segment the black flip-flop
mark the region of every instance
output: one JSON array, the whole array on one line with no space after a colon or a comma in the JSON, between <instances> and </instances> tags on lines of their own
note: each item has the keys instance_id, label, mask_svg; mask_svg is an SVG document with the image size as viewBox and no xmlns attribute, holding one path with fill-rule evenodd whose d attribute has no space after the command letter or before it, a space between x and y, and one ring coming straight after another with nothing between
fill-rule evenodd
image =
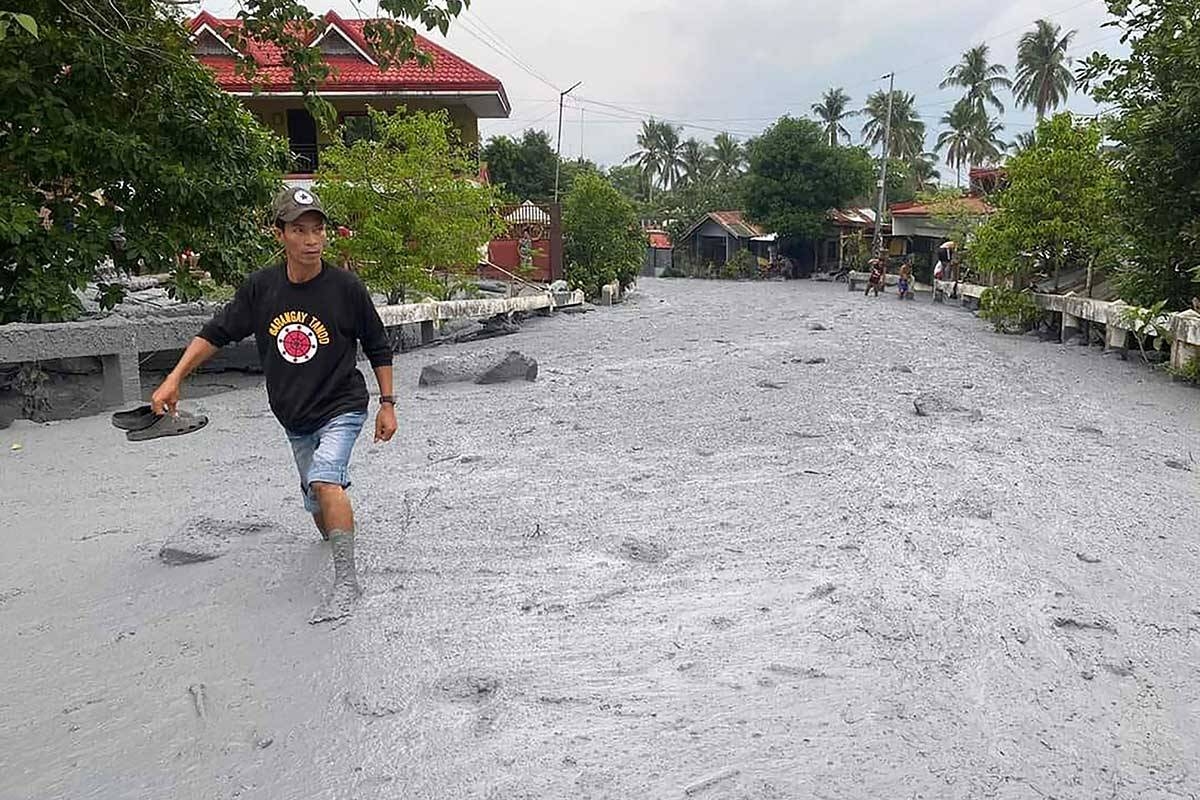
<instances>
[{"instance_id":1,"label":"black flip-flop","mask_svg":"<svg viewBox=\"0 0 1200 800\"><path fill-rule=\"evenodd\" d=\"M150 405L144 405L132 410L115 412L112 416L112 424L117 428L129 431L143 430L157 421L158 417Z\"/></svg>"},{"instance_id":2,"label":"black flip-flop","mask_svg":"<svg viewBox=\"0 0 1200 800\"><path fill-rule=\"evenodd\" d=\"M159 417L150 425L144 429L127 431L126 437L130 441L145 441L162 437L183 435L195 432L205 427L208 423L208 417L201 415L194 415L185 411L180 411L175 414L165 414Z\"/></svg>"}]
</instances>

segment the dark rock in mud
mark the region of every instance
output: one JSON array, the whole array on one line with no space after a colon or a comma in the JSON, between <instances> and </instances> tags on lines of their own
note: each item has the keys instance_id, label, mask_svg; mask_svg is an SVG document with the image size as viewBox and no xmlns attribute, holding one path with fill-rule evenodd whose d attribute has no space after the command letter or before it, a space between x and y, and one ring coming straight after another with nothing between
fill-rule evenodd
<instances>
[{"instance_id":1,"label":"dark rock in mud","mask_svg":"<svg viewBox=\"0 0 1200 800\"><path fill-rule=\"evenodd\" d=\"M891 367L890 371L897 373L906 374L913 374L913 369L906 365L896 365Z\"/></svg>"},{"instance_id":2,"label":"dark rock in mud","mask_svg":"<svg viewBox=\"0 0 1200 800\"><path fill-rule=\"evenodd\" d=\"M480 384L491 384L516 380L535 381L538 373L537 361L516 351L508 351L507 353L487 352L460 354L440 360L423 368L419 380L419 386L432 386L457 382L470 382Z\"/></svg>"},{"instance_id":3,"label":"dark rock in mud","mask_svg":"<svg viewBox=\"0 0 1200 800\"><path fill-rule=\"evenodd\" d=\"M812 357L804 360L804 364L809 365L816 365L823 364L827 363L827 359L823 357Z\"/></svg>"},{"instance_id":4,"label":"dark rock in mud","mask_svg":"<svg viewBox=\"0 0 1200 800\"><path fill-rule=\"evenodd\" d=\"M223 556L237 539L262 533L273 527L271 523L259 520L230 521L201 517L184 523L162 546L158 554L161 561L170 566L176 566L210 561Z\"/></svg>"},{"instance_id":5,"label":"dark rock in mud","mask_svg":"<svg viewBox=\"0 0 1200 800\"><path fill-rule=\"evenodd\" d=\"M759 388L777 390L785 388L786 385L775 382L766 380L762 380L755 385Z\"/></svg>"},{"instance_id":6,"label":"dark rock in mud","mask_svg":"<svg viewBox=\"0 0 1200 800\"><path fill-rule=\"evenodd\" d=\"M663 561L668 557L669 553L666 547L660 543L648 540L643 540L629 535L621 542L620 551L626 557L632 560L645 563L658 563Z\"/></svg>"},{"instance_id":7,"label":"dark rock in mud","mask_svg":"<svg viewBox=\"0 0 1200 800\"><path fill-rule=\"evenodd\" d=\"M832 595L837 589L836 585L832 583L824 583L814 588L808 595L809 599L821 599Z\"/></svg>"},{"instance_id":8,"label":"dark rock in mud","mask_svg":"<svg viewBox=\"0 0 1200 800\"><path fill-rule=\"evenodd\" d=\"M1095 564L1100 563L1101 559L1100 558L1088 553L1081 553L1076 553L1077 558L1081 561L1088 564Z\"/></svg>"},{"instance_id":9,"label":"dark rock in mud","mask_svg":"<svg viewBox=\"0 0 1200 800\"><path fill-rule=\"evenodd\" d=\"M809 330L813 332L819 332L831 330L823 324L818 322L810 323Z\"/></svg>"},{"instance_id":10,"label":"dark rock in mud","mask_svg":"<svg viewBox=\"0 0 1200 800\"><path fill-rule=\"evenodd\" d=\"M1182 471L1191 472L1193 467L1181 461L1174 459L1167 459L1164 463L1165 466L1171 469Z\"/></svg>"},{"instance_id":11,"label":"dark rock in mud","mask_svg":"<svg viewBox=\"0 0 1200 800\"><path fill-rule=\"evenodd\" d=\"M913 401L914 406L917 416L926 417L941 415L964 415L971 421L978 421L982 419L982 414L979 409L966 407L954 399L946 395L934 393L924 393L917 396Z\"/></svg>"}]
</instances>

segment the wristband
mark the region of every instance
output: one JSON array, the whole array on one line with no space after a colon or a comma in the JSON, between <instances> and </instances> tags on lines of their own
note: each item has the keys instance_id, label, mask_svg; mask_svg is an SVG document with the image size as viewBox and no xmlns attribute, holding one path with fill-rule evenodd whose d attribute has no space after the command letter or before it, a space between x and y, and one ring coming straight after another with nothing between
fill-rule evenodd
<instances>
[{"instance_id":1,"label":"wristband","mask_svg":"<svg viewBox=\"0 0 1200 800\"><path fill-rule=\"evenodd\" d=\"M381 395L379 398L379 402L381 405L385 404L389 404L395 407L395 401L393 395Z\"/></svg>"}]
</instances>

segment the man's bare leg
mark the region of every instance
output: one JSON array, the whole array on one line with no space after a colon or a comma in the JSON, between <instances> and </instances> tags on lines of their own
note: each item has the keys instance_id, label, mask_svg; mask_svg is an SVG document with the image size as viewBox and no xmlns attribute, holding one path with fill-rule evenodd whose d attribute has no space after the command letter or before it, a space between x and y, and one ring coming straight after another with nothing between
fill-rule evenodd
<instances>
[{"instance_id":1,"label":"man's bare leg","mask_svg":"<svg viewBox=\"0 0 1200 800\"><path fill-rule=\"evenodd\" d=\"M328 542L329 536L328 532L329 530L324 520L324 515L319 511L313 514L313 519L315 524L323 539Z\"/></svg>"},{"instance_id":2,"label":"man's bare leg","mask_svg":"<svg viewBox=\"0 0 1200 800\"><path fill-rule=\"evenodd\" d=\"M349 498L342 486L314 482L310 488L317 497L320 508L318 526L323 524L331 542L334 576L332 588L324 603L315 610L309 622L316 623L338 619L348 615L361 592L357 577L354 555L354 518Z\"/></svg>"}]
</instances>

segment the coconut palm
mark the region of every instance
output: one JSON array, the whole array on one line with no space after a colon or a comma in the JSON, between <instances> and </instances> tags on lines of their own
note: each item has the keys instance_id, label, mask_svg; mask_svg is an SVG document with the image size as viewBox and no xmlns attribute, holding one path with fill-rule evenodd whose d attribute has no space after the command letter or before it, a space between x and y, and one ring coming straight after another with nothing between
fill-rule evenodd
<instances>
[{"instance_id":1,"label":"coconut palm","mask_svg":"<svg viewBox=\"0 0 1200 800\"><path fill-rule=\"evenodd\" d=\"M956 183L961 188L961 172L964 165L970 165L972 154L971 150L973 129L979 124L980 110L967 98L963 98L948 112L939 121L945 128L938 137L935 146L936 153L944 153L947 163L956 168Z\"/></svg>"},{"instance_id":2,"label":"coconut palm","mask_svg":"<svg viewBox=\"0 0 1200 800\"><path fill-rule=\"evenodd\" d=\"M1034 146L1036 142L1036 129L1017 134L1013 141L1008 146L1008 151L1013 155L1018 155Z\"/></svg>"},{"instance_id":3,"label":"coconut palm","mask_svg":"<svg viewBox=\"0 0 1200 800\"><path fill-rule=\"evenodd\" d=\"M909 165L910 178L913 190L917 192L931 191L937 189L937 183L941 176L937 166L937 157L935 153L921 153L918 157L912 160Z\"/></svg>"},{"instance_id":4,"label":"coconut palm","mask_svg":"<svg viewBox=\"0 0 1200 800\"><path fill-rule=\"evenodd\" d=\"M1012 87L1012 82L1007 76L1008 70L1003 64L989 64L989 48L987 44L980 44L968 50L963 54L962 61L948 70L946 77L939 86L943 89L953 86L964 88L966 92L966 98L982 110L989 103L1001 114L1004 110L1003 104L996 95L997 89Z\"/></svg>"},{"instance_id":5,"label":"coconut palm","mask_svg":"<svg viewBox=\"0 0 1200 800\"><path fill-rule=\"evenodd\" d=\"M713 164L708 147L694 138L689 138L682 144L681 151L682 170L678 185L682 187L702 183L711 175Z\"/></svg>"},{"instance_id":6,"label":"coconut palm","mask_svg":"<svg viewBox=\"0 0 1200 800\"><path fill-rule=\"evenodd\" d=\"M732 177L741 173L745 158L745 151L741 144L731 135L723 132L714 137L711 153L714 173L717 177L724 178Z\"/></svg>"},{"instance_id":7,"label":"coconut palm","mask_svg":"<svg viewBox=\"0 0 1200 800\"><path fill-rule=\"evenodd\" d=\"M971 132L971 141L970 148L972 156L972 165L989 165L1000 161L1007 144L1001 136L1005 126L1000 118L991 118L985 113L977 117L977 123Z\"/></svg>"},{"instance_id":8,"label":"coconut palm","mask_svg":"<svg viewBox=\"0 0 1200 800\"><path fill-rule=\"evenodd\" d=\"M1075 79L1066 64L1070 62L1066 52L1078 31L1072 30L1064 35L1060 26L1043 19L1037 21L1035 29L1024 34L1018 42L1016 79L1013 89L1018 104L1024 108L1033 106L1040 121L1047 113L1066 102L1070 89L1075 86Z\"/></svg>"},{"instance_id":9,"label":"coconut palm","mask_svg":"<svg viewBox=\"0 0 1200 800\"><path fill-rule=\"evenodd\" d=\"M626 158L625 163L631 163L637 166L649 191L649 199L653 201L653 191L656 178L660 173L660 166L662 145L661 140L660 123L653 118L642 122L642 127L637 137L638 150Z\"/></svg>"},{"instance_id":10,"label":"coconut palm","mask_svg":"<svg viewBox=\"0 0 1200 800\"><path fill-rule=\"evenodd\" d=\"M915 109L915 96L895 89L893 96L890 145L888 149L888 157L909 161L924 152L925 126ZM869 96L863 113L868 118L862 129L862 136L866 145L871 148L882 145L885 135L888 110L888 97L886 91L878 91Z\"/></svg>"},{"instance_id":11,"label":"coconut palm","mask_svg":"<svg viewBox=\"0 0 1200 800\"><path fill-rule=\"evenodd\" d=\"M663 189L668 189L676 185L684 171L685 164L683 159L682 144L680 140L680 128L663 121L659 126L659 143L660 147L658 160L660 181Z\"/></svg>"},{"instance_id":12,"label":"coconut palm","mask_svg":"<svg viewBox=\"0 0 1200 800\"><path fill-rule=\"evenodd\" d=\"M820 121L825 131L827 140L831 146L837 146L842 139L848 144L851 140L851 134L842 124L843 120L858 115L859 111L847 110L851 99L841 87L828 89L823 96L821 102L812 105L812 111Z\"/></svg>"}]
</instances>

